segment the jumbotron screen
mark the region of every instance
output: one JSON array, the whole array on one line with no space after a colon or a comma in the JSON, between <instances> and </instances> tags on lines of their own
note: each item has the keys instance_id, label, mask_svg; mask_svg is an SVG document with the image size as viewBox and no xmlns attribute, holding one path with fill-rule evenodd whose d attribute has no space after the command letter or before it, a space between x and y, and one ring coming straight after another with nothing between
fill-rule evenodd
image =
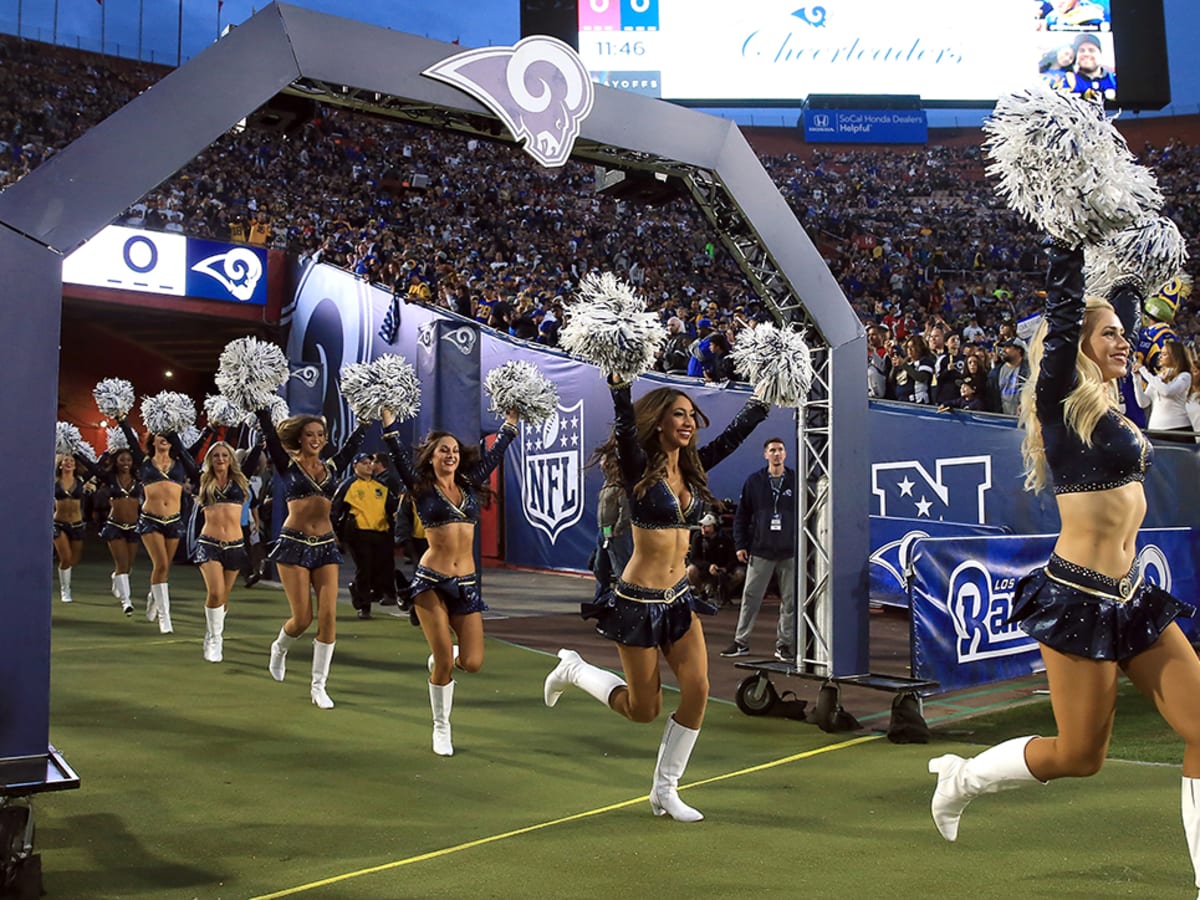
<instances>
[{"instance_id":1,"label":"jumbotron screen","mask_svg":"<svg viewBox=\"0 0 1200 900\"><path fill-rule=\"evenodd\" d=\"M984 4L957 0L697 0L577 0L577 50L596 82L690 105L794 104L813 94L918 95L927 105L978 105L1042 79L1080 91L1091 90L1119 103L1118 63L1138 66L1144 35L1124 36L1123 29L1145 27L1123 24L1121 6L1132 0L993 0ZM1161 2L1139 2L1135 16L1143 22L1157 20L1161 43ZM1160 92L1169 100L1169 87L1164 83Z\"/></svg>"}]
</instances>

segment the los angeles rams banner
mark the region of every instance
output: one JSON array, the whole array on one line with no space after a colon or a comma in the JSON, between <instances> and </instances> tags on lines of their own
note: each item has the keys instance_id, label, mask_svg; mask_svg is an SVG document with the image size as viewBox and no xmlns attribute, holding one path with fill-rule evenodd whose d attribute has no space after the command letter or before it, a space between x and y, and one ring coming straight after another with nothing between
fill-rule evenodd
<instances>
[{"instance_id":1,"label":"los angeles rams banner","mask_svg":"<svg viewBox=\"0 0 1200 900\"><path fill-rule=\"evenodd\" d=\"M322 373L314 387L336 444L355 427L354 417L337 391L337 375L345 364L370 360L383 353L398 353L417 365L423 342L435 341L448 353L471 338L478 338L479 370L484 374L506 361L522 360L534 363L558 388L560 401L557 415L535 429L522 422L520 437L510 448L504 464L504 551L506 561L513 565L583 571L596 539L596 502L602 479L598 469L585 467L593 449L608 438L613 417L611 396L598 369L559 353L511 339L463 321L453 315L417 305L405 305L395 343L389 343L378 333L392 303L391 293L332 266L315 263L300 273L298 293L286 313L291 324L287 350L294 372L310 363ZM716 497L736 501L746 476L765 465L762 445L771 436L785 440L791 465L795 458L795 425L791 412L775 408L742 446L709 473L709 488ZM446 383L462 388L462 378L439 384L440 373L427 372L422 381L422 406L477 407L473 435L462 419L460 440L475 440L498 429L502 418L489 410L490 400L478 391L445 390ZM746 388L724 390L696 383L684 385L687 392L714 424L701 433L701 442L718 434L750 396ZM635 383L634 397L663 384L679 384L647 374ZM401 438L412 443L433 420L403 424Z\"/></svg>"},{"instance_id":2,"label":"los angeles rams banner","mask_svg":"<svg viewBox=\"0 0 1200 900\"><path fill-rule=\"evenodd\" d=\"M959 537L1006 533L1007 529L999 527L961 524L917 519L870 516L869 537L871 550L869 572L869 597L873 604L907 608L910 603L907 578L913 548L919 539L933 537Z\"/></svg>"},{"instance_id":3,"label":"los angeles rams banner","mask_svg":"<svg viewBox=\"0 0 1200 900\"><path fill-rule=\"evenodd\" d=\"M1023 676L1044 669L1036 643L1009 621L1014 588L1018 579L1047 561L1057 535L1001 536L917 539L912 552L911 604L913 677L937 681L942 692ZM1147 580L1191 603L1197 598L1196 552L1200 549L1200 533L1196 529L1174 528L1170 529L1145 529L1138 534L1138 556ZM1188 635L1195 629L1194 620L1178 620Z\"/></svg>"}]
</instances>

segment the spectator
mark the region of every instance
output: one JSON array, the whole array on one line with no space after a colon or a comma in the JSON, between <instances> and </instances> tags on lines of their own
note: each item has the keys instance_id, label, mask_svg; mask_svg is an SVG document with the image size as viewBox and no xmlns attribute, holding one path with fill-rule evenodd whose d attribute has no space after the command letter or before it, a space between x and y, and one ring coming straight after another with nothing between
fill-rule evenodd
<instances>
[{"instance_id":1,"label":"spectator","mask_svg":"<svg viewBox=\"0 0 1200 900\"><path fill-rule=\"evenodd\" d=\"M734 542L737 560L746 564L747 568L738 623L733 642L720 654L724 657L749 656L751 634L772 575L777 577L781 594L780 610L776 634L776 659L792 662L795 657L795 558L796 536L795 503L795 472L785 466L786 446L781 438L773 437L764 443L764 456L768 466L751 474L743 485L734 520Z\"/></svg>"},{"instance_id":2,"label":"spectator","mask_svg":"<svg viewBox=\"0 0 1200 900\"><path fill-rule=\"evenodd\" d=\"M999 351L998 360L989 377L989 389L993 394L992 400L988 404L988 408L992 411L1014 416L1018 415L1020 402L1020 390L1029 375L1029 366L1026 356L1027 345L1021 338L1013 337L998 344Z\"/></svg>"},{"instance_id":3,"label":"spectator","mask_svg":"<svg viewBox=\"0 0 1200 900\"><path fill-rule=\"evenodd\" d=\"M722 531L719 519L712 512L701 517L699 529L693 533L690 541L687 568L689 582L698 593L708 601L714 601L720 606L727 604L734 593L740 595L745 577L745 567L739 564L731 538Z\"/></svg>"}]
</instances>

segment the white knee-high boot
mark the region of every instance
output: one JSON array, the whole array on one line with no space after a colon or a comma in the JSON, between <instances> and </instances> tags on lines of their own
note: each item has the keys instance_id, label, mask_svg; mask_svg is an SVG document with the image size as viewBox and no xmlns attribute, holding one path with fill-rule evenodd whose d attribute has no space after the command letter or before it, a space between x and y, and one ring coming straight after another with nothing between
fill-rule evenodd
<instances>
[{"instance_id":1,"label":"white knee-high boot","mask_svg":"<svg viewBox=\"0 0 1200 900\"><path fill-rule=\"evenodd\" d=\"M677 793L678 783L686 768L699 733L699 729L691 729L679 724L672 716L668 718L660 746L654 774L652 790L649 797L652 810L656 816L668 814L677 821L692 822L703 820L703 814L682 802Z\"/></svg>"},{"instance_id":2,"label":"white knee-high boot","mask_svg":"<svg viewBox=\"0 0 1200 900\"><path fill-rule=\"evenodd\" d=\"M939 832L948 841L956 841L960 817L967 806L976 796L1014 789L1039 781L1030 771L1025 760L1025 747L1035 736L1026 736L1007 741L987 749L975 757L965 759L950 753L930 760L928 766L930 772L938 775L938 782L931 804L932 815Z\"/></svg>"},{"instance_id":3,"label":"white knee-high boot","mask_svg":"<svg viewBox=\"0 0 1200 900\"><path fill-rule=\"evenodd\" d=\"M560 661L554 670L546 678L544 684L544 702L549 707L555 706L566 687L573 686L578 687L607 706L613 691L627 684L622 678L612 673L587 663L574 650L560 649L558 656Z\"/></svg>"},{"instance_id":4,"label":"white knee-high boot","mask_svg":"<svg viewBox=\"0 0 1200 900\"><path fill-rule=\"evenodd\" d=\"M429 692L433 723L432 746L435 754L443 756L452 756L453 752L450 716L452 711L455 682L451 680L447 685L436 685L429 682Z\"/></svg>"},{"instance_id":5,"label":"white knee-high boot","mask_svg":"<svg viewBox=\"0 0 1200 900\"><path fill-rule=\"evenodd\" d=\"M161 633L165 634L173 632L170 614L169 586L166 582L159 584L151 584L151 591L155 604L155 612Z\"/></svg>"},{"instance_id":6,"label":"white knee-high boot","mask_svg":"<svg viewBox=\"0 0 1200 900\"><path fill-rule=\"evenodd\" d=\"M312 677L310 694L312 703L321 709L332 709L335 705L326 692L326 685L332 658L336 642L325 643L314 639L313 646Z\"/></svg>"},{"instance_id":7,"label":"white knee-high boot","mask_svg":"<svg viewBox=\"0 0 1200 900\"><path fill-rule=\"evenodd\" d=\"M279 634L271 646L270 653L269 672L276 681L282 682L285 678L286 666L286 657L289 649L297 638L287 634L282 626Z\"/></svg>"},{"instance_id":8,"label":"white knee-high boot","mask_svg":"<svg viewBox=\"0 0 1200 900\"><path fill-rule=\"evenodd\" d=\"M452 645L452 667L456 665L459 653L459 649L457 645ZM427 669L430 674L432 674L434 666L434 658L433 654L429 654L427 661Z\"/></svg>"},{"instance_id":9,"label":"white knee-high boot","mask_svg":"<svg viewBox=\"0 0 1200 900\"><path fill-rule=\"evenodd\" d=\"M147 595L146 601L145 614L147 621L152 622L156 621L158 614L158 602L152 585L150 590Z\"/></svg>"},{"instance_id":10,"label":"white knee-high boot","mask_svg":"<svg viewBox=\"0 0 1200 900\"><path fill-rule=\"evenodd\" d=\"M133 607L130 596L129 574L117 574L114 578L114 592L121 605L126 616L131 616L133 613Z\"/></svg>"},{"instance_id":11,"label":"white knee-high boot","mask_svg":"<svg viewBox=\"0 0 1200 900\"><path fill-rule=\"evenodd\" d=\"M71 586L72 568L59 568L58 572L60 587L60 596L61 602L68 603L73 602L71 591Z\"/></svg>"},{"instance_id":12,"label":"white knee-high boot","mask_svg":"<svg viewBox=\"0 0 1200 900\"><path fill-rule=\"evenodd\" d=\"M1183 825L1194 872L1195 887L1200 891L1200 779L1182 777L1181 804Z\"/></svg>"},{"instance_id":13,"label":"white knee-high boot","mask_svg":"<svg viewBox=\"0 0 1200 900\"><path fill-rule=\"evenodd\" d=\"M223 629L227 606L212 608L205 606L206 632L203 645L203 655L205 660L214 663L221 662L223 658Z\"/></svg>"}]
</instances>

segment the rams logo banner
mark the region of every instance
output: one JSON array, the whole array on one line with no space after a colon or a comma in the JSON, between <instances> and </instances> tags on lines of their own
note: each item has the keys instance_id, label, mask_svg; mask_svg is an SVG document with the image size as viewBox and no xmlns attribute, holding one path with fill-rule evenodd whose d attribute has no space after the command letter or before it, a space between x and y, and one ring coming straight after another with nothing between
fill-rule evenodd
<instances>
[{"instance_id":1,"label":"rams logo banner","mask_svg":"<svg viewBox=\"0 0 1200 900\"><path fill-rule=\"evenodd\" d=\"M563 531L579 521L584 508L584 404L582 399L567 408L559 403L556 413L539 425L521 424L520 478L523 514L529 524L546 535L552 546Z\"/></svg>"},{"instance_id":2,"label":"rams logo banner","mask_svg":"<svg viewBox=\"0 0 1200 900\"><path fill-rule=\"evenodd\" d=\"M514 45L483 48L456 54L424 70L423 75L451 84L480 101L496 115L528 154L546 168L562 167L569 158L584 121L591 112L594 100L594 87L587 70L574 50L562 41L543 35L534 35L523 39Z\"/></svg>"},{"instance_id":3,"label":"rams logo banner","mask_svg":"<svg viewBox=\"0 0 1200 900\"><path fill-rule=\"evenodd\" d=\"M1057 535L917 539L913 545L911 582L914 677L938 681L943 692L1023 676L1043 669L1039 646L1010 620L1017 581L1046 562L1054 546ZM1138 536L1138 559L1146 580L1184 599L1194 597L1197 585L1195 560L1200 538L1196 529L1143 529ZM1196 628L1192 620L1177 620L1187 634Z\"/></svg>"}]
</instances>

